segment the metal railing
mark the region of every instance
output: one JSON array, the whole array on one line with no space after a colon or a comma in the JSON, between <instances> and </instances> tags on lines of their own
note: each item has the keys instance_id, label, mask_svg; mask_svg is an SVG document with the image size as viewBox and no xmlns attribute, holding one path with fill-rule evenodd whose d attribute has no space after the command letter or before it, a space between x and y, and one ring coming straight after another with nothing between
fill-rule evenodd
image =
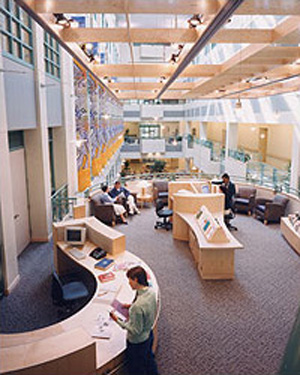
<instances>
[{"instance_id":1,"label":"metal railing","mask_svg":"<svg viewBox=\"0 0 300 375\"><path fill-rule=\"evenodd\" d=\"M52 221L55 222L62 221L68 214L72 213L74 204L76 204L78 198L74 197L68 197L68 184L64 185L54 193L51 197L52 217Z\"/></svg>"},{"instance_id":2,"label":"metal railing","mask_svg":"<svg viewBox=\"0 0 300 375\"><path fill-rule=\"evenodd\" d=\"M172 173L162 172L160 173L148 173L131 175L125 176L121 178L122 183L125 183L126 181L139 180L149 180L164 179L170 181L175 181L181 179L207 179L209 180L214 179L219 177L212 174L207 173L193 172L180 172ZM286 182L284 179L284 181L269 179L265 176L262 180L262 178L250 175L250 174L245 177L231 174L231 178L234 182L247 183L267 187L272 189L277 192L284 192L295 195L300 198L300 190L291 188Z\"/></svg>"}]
</instances>

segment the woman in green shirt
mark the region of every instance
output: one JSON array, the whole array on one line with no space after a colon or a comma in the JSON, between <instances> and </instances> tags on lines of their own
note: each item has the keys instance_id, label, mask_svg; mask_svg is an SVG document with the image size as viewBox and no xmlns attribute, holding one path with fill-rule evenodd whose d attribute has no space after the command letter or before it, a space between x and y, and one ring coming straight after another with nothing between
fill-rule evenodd
<instances>
[{"instance_id":1,"label":"woman in green shirt","mask_svg":"<svg viewBox=\"0 0 300 375\"><path fill-rule=\"evenodd\" d=\"M123 328L127 330L127 349L126 353L129 367L130 375L158 375L158 371L153 352L152 353L153 335L152 328L155 320L157 309L156 296L154 292L149 286L147 279L147 275L145 271L142 267L138 266L127 271L127 275L131 288L136 291L136 297L131 305L124 305L124 307L129 308L129 317L128 321L124 321L118 318L113 312L110 314L113 320Z\"/></svg>"}]
</instances>

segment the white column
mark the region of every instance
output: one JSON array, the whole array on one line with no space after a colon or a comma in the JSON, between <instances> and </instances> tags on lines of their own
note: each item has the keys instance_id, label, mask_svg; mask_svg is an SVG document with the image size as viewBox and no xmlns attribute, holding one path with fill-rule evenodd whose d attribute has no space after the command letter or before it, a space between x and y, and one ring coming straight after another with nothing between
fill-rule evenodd
<instances>
[{"instance_id":1,"label":"white column","mask_svg":"<svg viewBox=\"0 0 300 375\"><path fill-rule=\"evenodd\" d=\"M238 123L234 123L228 122L226 124L226 139L225 154L225 158L227 158L228 157L229 149L236 149L238 144Z\"/></svg>"},{"instance_id":2,"label":"white column","mask_svg":"<svg viewBox=\"0 0 300 375\"><path fill-rule=\"evenodd\" d=\"M290 186L295 189L299 189L300 171L300 132L296 125L294 126L293 137L292 153L291 166L291 177Z\"/></svg>"},{"instance_id":3,"label":"white column","mask_svg":"<svg viewBox=\"0 0 300 375\"><path fill-rule=\"evenodd\" d=\"M30 218L32 237L32 241L47 241L51 233L51 191L50 174L49 151L47 120L47 107L46 98L45 77L44 50L43 46L44 32L40 26L34 23L33 28L33 38L35 66L36 104L37 126L34 130L25 130L25 143L28 185L28 191L30 210Z\"/></svg>"},{"instance_id":4,"label":"white column","mask_svg":"<svg viewBox=\"0 0 300 375\"><path fill-rule=\"evenodd\" d=\"M3 262L5 285L6 293L9 293L19 280L17 256L17 249L15 231L13 204L13 199L10 164L8 138L8 128L5 97L4 76L5 73L0 72L0 205L2 224L3 243L4 251ZM3 60L2 56L1 43L0 44L0 70L3 70Z\"/></svg>"},{"instance_id":5,"label":"white column","mask_svg":"<svg viewBox=\"0 0 300 375\"><path fill-rule=\"evenodd\" d=\"M207 140L207 123L205 122L200 122L199 125L199 129L200 139L203 140Z\"/></svg>"},{"instance_id":6,"label":"white column","mask_svg":"<svg viewBox=\"0 0 300 375\"><path fill-rule=\"evenodd\" d=\"M62 105L64 140L64 149L66 153L66 164L67 174L68 192L69 196L74 196L78 189L77 165L76 158L76 132L75 109L74 77L73 72L73 59L66 51L61 49L61 75L62 97L63 104Z\"/></svg>"}]
</instances>

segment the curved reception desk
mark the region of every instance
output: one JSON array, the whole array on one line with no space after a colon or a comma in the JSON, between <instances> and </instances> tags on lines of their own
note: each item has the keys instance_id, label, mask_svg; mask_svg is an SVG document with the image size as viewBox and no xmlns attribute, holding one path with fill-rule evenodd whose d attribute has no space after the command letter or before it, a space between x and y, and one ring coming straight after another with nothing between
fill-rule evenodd
<instances>
[{"instance_id":1,"label":"curved reception desk","mask_svg":"<svg viewBox=\"0 0 300 375\"><path fill-rule=\"evenodd\" d=\"M142 265L149 275L151 284L157 295L159 305L159 288L155 277L151 269L140 259L131 253L125 250L125 236L117 231L103 224L93 217L53 224L54 262L57 273L63 275L84 268L94 277L96 285L95 293L87 304L79 311L69 318L51 326L34 331L17 334L9 334L1 335L0 374L29 375L61 375L122 374L124 370L124 353L126 346L126 331L121 329L115 322L111 321L110 339L94 338L95 327L100 314L108 316L109 307L112 301L101 297L106 294L102 290L109 285L113 298L117 298L121 303L131 303L134 297L134 293L129 286L124 269L124 265ZM83 246L78 248L85 257L79 260L70 253L72 246L64 241L64 231L67 226L81 226L86 228L86 240ZM97 247L101 247L107 251L107 256L114 259L115 268L104 271L99 270L93 266L99 261L89 256L90 252ZM116 275L114 280L104 284L100 282L98 276L111 270ZM159 312L159 306L157 315L154 330L155 335L154 350L157 342L156 328Z\"/></svg>"}]
</instances>

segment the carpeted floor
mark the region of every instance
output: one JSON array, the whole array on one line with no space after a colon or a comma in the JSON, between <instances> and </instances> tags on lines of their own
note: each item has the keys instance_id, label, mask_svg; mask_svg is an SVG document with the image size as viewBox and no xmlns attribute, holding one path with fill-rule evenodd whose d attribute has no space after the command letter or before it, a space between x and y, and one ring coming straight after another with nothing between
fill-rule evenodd
<instances>
[{"instance_id":1,"label":"carpeted floor","mask_svg":"<svg viewBox=\"0 0 300 375\"><path fill-rule=\"evenodd\" d=\"M248 216L238 215L234 222L239 230L233 234L245 246L244 250L236 251L235 262L236 278L232 281L201 281L187 243L173 240L171 233L163 230L154 231L153 226L156 217L152 209L144 209L141 217L134 217L128 227L120 226L119 230L126 234L127 242L127 249L144 259L155 272L161 290L162 308L159 323L159 345L157 353L157 361L161 375L252 375L274 375L278 372L281 360L300 300L300 257L290 248L281 235L279 225L265 226L260 222Z\"/></svg>"},{"instance_id":2,"label":"carpeted floor","mask_svg":"<svg viewBox=\"0 0 300 375\"><path fill-rule=\"evenodd\" d=\"M119 225L115 228L126 234L127 249L144 259L155 272L161 290L162 308L159 323L159 345L156 356L161 375L274 375L278 372L281 360L295 317L300 299L300 258L282 238L278 224L265 227L260 221L239 214L233 223L240 229L233 234L245 246L244 250L236 251L235 264L236 276L234 281L202 281L199 276L187 243L173 240L171 232L161 230L155 231L153 226L156 219L154 209L144 208L140 216L130 217L128 226ZM53 267L51 258L52 250L51 243L42 245L31 245L20 257L21 271L21 282L10 296L1 300L1 332L7 332L23 325L24 330L32 329L31 322L37 327L53 323L58 316L53 308L49 292L50 276Z\"/></svg>"}]
</instances>

